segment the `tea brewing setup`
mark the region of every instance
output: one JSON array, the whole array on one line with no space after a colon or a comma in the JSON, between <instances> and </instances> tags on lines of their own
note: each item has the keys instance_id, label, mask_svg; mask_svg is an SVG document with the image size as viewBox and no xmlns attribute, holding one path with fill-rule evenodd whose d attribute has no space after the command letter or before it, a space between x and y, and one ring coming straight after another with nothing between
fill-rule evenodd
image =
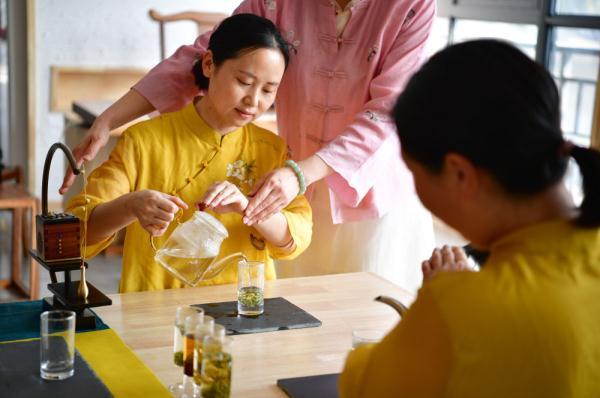
<instances>
[{"instance_id":1,"label":"tea brewing setup","mask_svg":"<svg viewBox=\"0 0 600 398\"><path fill-rule=\"evenodd\" d=\"M53 213L48 211L48 183L50 166L54 152L59 148L64 152L75 175L84 175L83 169L79 169L69 148L61 143L55 143L50 148L46 157L43 171L42 190L42 214L36 215L36 249L31 249L30 254L40 265L50 272L51 282L47 287L54 295L43 299L44 310L53 309L67 309L76 312L76 329L93 329L96 324L95 314L88 308L111 305L113 301L86 280L85 271L88 266L82 253L85 253L85 240L87 219L83 224L84 228L82 240L80 219L70 214L62 213ZM71 280L71 271L80 271L80 280ZM64 273L63 282L58 282L57 273ZM88 201L85 192L85 180L84 187L85 207Z\"/></svg>"}]
</instances>

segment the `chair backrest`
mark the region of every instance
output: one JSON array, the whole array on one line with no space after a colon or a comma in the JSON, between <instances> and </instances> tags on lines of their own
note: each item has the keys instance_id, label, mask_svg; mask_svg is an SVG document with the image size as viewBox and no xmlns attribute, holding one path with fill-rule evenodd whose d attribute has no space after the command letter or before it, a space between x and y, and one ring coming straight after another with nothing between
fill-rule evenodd
<instances>
[{"instance_id":1,"label":"chair backrest","mask_svg":"<svg viewBox=\"0 0 600 398\"><path fill-rule=\"evenodd\" d=\"M11 168L9 167L3 168L0 175L0 183L10 182L8 181L14 180L14 183L18 184L22 183L23 174L21 166L16 166Z\"/></svg>"},{"instance_id":2,"label":"chair backrest","mask_svg":"<svg viewBox=\"0 0 600 398\"><path fill-rule=\"evenodd\" d=\"M165 59L165 43L164 24L169 22L182 21L191 21L196 23L198 28L198 35L210 30L222 20L228 16L227 14L219 13L201 12L187 11L166 15L162 14L152 9L148 11L151 19L159 23L160 56L161 60Z\"/></svg>"}]
</instances>

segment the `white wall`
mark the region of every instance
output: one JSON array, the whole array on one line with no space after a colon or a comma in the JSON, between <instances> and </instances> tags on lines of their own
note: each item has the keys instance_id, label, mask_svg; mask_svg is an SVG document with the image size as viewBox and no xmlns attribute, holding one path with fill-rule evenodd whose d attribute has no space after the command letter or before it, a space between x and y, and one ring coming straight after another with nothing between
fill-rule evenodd
<instances>
[{"instance_id":1,"label":"white wall","mask_svg":"<svg viewBox=\"0 0 600 398\"><path fill-rule=\"evenodd\" d=\"M241 0L83 0L35 0L36 81L36 194L41 193L41 177L46 153L52 142L63 141L64 118L62 113L50 112L50 78L51 66L122 67L135 67L150 68L159 61L159 41L158 24L149 19L147 12L152 8L162 13L171 13L189 10L231 13ZM196 25L190 22L179 22L166 25L165 33L167 54L173 52L179 45L193 42L196 36ZM57 192L64 174L64 160L53 160L49 183L49 201L60 201L61 197Z\"/></svg>"}]
</instances>

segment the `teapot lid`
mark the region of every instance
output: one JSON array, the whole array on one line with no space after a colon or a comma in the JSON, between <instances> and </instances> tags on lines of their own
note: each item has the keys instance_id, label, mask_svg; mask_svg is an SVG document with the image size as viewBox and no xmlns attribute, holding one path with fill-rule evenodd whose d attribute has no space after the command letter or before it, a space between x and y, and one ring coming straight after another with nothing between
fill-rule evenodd
<instances>
[{"instance_id":1,"label":"teapot lid","mask_svg":"<svg viewBox=\"0 0 600 398\"><path fill-rule=\"evenodd\" d=\"M211 227L218 233L224 237L228 237L228 232L224 225L217 219L208 213L203 211L198 211L198 210L194 212L194 216L199 218Z\"/></svg>"}]
</instances>

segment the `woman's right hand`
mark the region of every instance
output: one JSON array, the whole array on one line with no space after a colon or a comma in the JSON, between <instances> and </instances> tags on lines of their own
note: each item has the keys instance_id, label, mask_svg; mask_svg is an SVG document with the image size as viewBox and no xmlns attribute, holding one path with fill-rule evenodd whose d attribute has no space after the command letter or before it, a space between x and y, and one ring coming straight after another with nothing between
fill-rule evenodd
<instances>
[{"instance_id":1,"label":"woman's right hand","mask_svg":"<svg viewBox=\"0 0 600 398\"><path fill-rule=\"evenodd\" d=\"M111 129L117 128L121 126L153 111L154 107L149 101L135 90L131 89L118 100L98 116L89 130L81 142L72 150L77 166L80 168L84 161L89 161L95 158L100 149L106 145L110 136ZM74 182L75 176L69 166L63 181L63 184L59 190L59 194L64 194Z\"/></svg>"},{"instance_id":2,"label":"woman's right hand","mask_svg":"<svg viewBox=\"0 0 600 398\"><path fill-rule=\"evenodd\" d=\"M126 205L128 209L138 220L143 228L149 232L151 236L159 236L165 233L169 225L179 210L188 208L187 204L178 197L154 190L142 190L131 193Z\"/></svg>"},{"instance_id":3,"label":"woman's right hand","mask_svg":"<svg viewBox=\"0 0 600 398\"><path fill-rule=\"evenodd\" d=\"M80 168L84 161L89 161L94 159L100 149L105 146L108 141L110 133L110 129L108 124L104 122L98 117L81 142L72 150L77 166ZM62 185L59 190L59 194L64 194L70 187L73 183L75 179L72 169L68 166Z\"/></svg>"}]
</instances>

